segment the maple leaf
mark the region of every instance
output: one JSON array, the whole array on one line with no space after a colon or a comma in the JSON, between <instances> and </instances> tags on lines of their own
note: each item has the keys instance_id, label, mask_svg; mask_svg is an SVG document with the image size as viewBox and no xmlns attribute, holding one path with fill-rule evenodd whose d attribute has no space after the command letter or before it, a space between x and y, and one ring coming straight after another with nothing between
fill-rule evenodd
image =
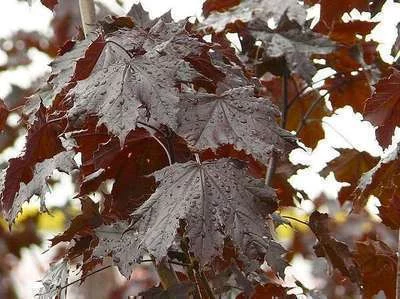
<instances>
[{"instance_id":1,"label":"maple leaf","mask_svg":"<svg viewBox=\"0 0 400 299\"><path fill-rule=\"evenodd\" d=\"M331 28L328 28L325 30L320 29L319 32L327 35L330 39L348 47L355 45L360 43L360 36L364 37L368 35L377 24L376 22L371 22L356 20L346 23L341 22L333 23Z\"/></svg>"},{"instance_id":2,"label":"maple leaf","mask_svg":"<svg viewBox=\"0 0 400 299\"><path fill-rule=\"evenodd\" d=\"M380 240L374 240L368 239L365 241L358 241L356 244L355 258L360 267L363 285L363 295L366 298L373 298L380 290L384 291L387 298L395 298L396 273L397 259L395 252L388 246Z\"/></svg>"},{"instance_id":3,"label":"maple leaf","mask_svg":"<svg viewBox=\"0 0 400 299\"><path fill-rule=\"evenodd\" d=\"M9 110L6 105L5 105L3 100L0 99L0 130L1 132L4 128L6 124L7 119L9 114Z\"/></svg>"},{"instance_id":4,"label":"maple leaf","mask_svg":"<svg viewBox=\"0 0 400 299\"><path fill-rule=\"evenodd\" d=\"M317 70L311 61L311 57L313 54L317 54L321 55L331 53L335 48L335 44L325 36L307 29L302 29L301 27L292 25L287 28L286 24L282 24L275 30L270 30L265 22L254 22L249 25L249 31L255 39L262 42L264 51L263 54L265 62L272 58L284 58L290 71L298 74L308 82L312 82L312 78L315 74Z\"/></svg>"},{"instance_id":5,"label":"maple leaf","mask_svg":"<svg viewBox=\"0 0 400 299\"><path fill-rule=\"evenodd\" d=\"M58 0L41 0L41 3L45 6L51 10L54 10L54 7L58 4Z\"/></svg>"},{"instance_id":6,"label":"maple leaf","mask_svg":"<svg viewBox=\"0 0 400 299\"><path fill-rule=\"evenodd\" d=\"M297 296L292 294L288 295L287 293L289 289L277 283L268 283L264 285L260 284L255 289L255 293L250 297L254 299L273 298L293 299L297 298ZM238 299L250 298L247 295L247 294L241 293L237 298Z\"/></svg>"},{"instance_id":7,"label":"maple leaf","mask_svg":"<svg viewBox=\"0 0 400 299\"><path fill-rule=\"evenodd\" d=\"M400 227L400 195L396 191L390 198L389 196L389 203L387 203L388 200L381 200L384 202L378 207L379 211L379 215L382 220L382 223L394 230L398 230Z\"/></svg>"},{"instance_id":8,"label":"maple leaf","mask_svg":"<svg viewBox=\"0 0 400 299\"><path fill-rule=\"evenodd\" d=\"M65 298L65 291L60 290L61 287L67 284L68 280L69 272L68 262L65 260L60 261L60 262L52 264L49 269L41 280L43 286L38 292L35 296L40 299L51 299L56 297L59 298Z\"/></svg>"},{"instance_id":9,"label":"maple leaf","mask_svg":"<svg viewBox=\"0 0 400 299\"><path fill-rule=\"evenodd\" d=\"M367 202L368 198L372 195L379 197L382 205L381 209L386 210L389 206L393 205L399 195L400 178L398 168L399 170L398 147L387 155L381 158L375 166L363 174L359 180L354 196L354 209L358 210L364 206ZM392 215L396 214L396 210L392 210L390 214L386 213L389 218L385 220L385 212L381 215L385 223L393 223Z\"/></svg>"},{"instance_id":10,"label":"maple leaf","mask_svg":"<svg viewBox=\"0 0 400 299\"><path fill-rule=\"evenodd\" d=\"M28 130L26 140L25 151L21 157L10 159L9 164L3 175L3 181L1 195L2 208L10 217L10 210L19 208L14 203L15 198L20 190L21 183L28 184L33 178L34 173L33 170L36 164L45 160L53 158L55 155L65 151L65 149L60 140L59 135L65 127L65 120L61 119L53 119L48 116L45 108L42 105L36 114L36 120ZM15 216L16 211L11 212ZM26 201L31 198L25 198Z\"/></svg>"},{"instance_id":11,"label":"maple leaf","mask_svg":"<svg viewBox=\"0 0 400 299\"><path fill-rule=\"evenodd\" d=\"M6 218L12 223L22 208L22 204L26 201L29 201L34 194L40 197L41 210L46 212L45 197L44 199L45 194L48 190L46 183L53 173L55 169L68 174L77 167L73 158L74 154L73 152L62 152L49 159L47 159L42 162L36 164L33 173L33 178L26 184L21 181L18 191L13 200L12 208L7 211Z\"/></svg>"},{"instance_id":12,"label":"maple leaf","mask_svg":"<svg viewBox=\"0 0 400 299\"><path fill-rule=\"evenodd\" d=\"M336 180L342 182L346 182L351 184L351 186L344 186L340 191L339 196L339 200L342 204L345 201L350 199L352 194L357 186L360 176L366 172L371 169L378 163L379 159L370 155L366 152L360 152L356 150L352 149L342 149L344 150L339 150L340 154L337 158L330 162L329 162L327 166L321 173L324 176L328 175L330 171L334 172Z\"/></svg>"},{"instance_id":13,"label":"maple leaf","mask_svg":"<svg viewBox=\"0 0 400 299\"><path fill-rule=\"evenodd\" d=\"M365 118L378 127L376 131L377 138L380 144L385 147L391 144L393 134L395 129L400 123L400 70L394 69L390 76L379 81L375 87L375 90L371 98L366 101L364 111Z\"/></svg>"},{"instance_id":14,"label":"maple leaf","mask_svg":"<svg viewBox=\"0 0 400 299\"><path fill-rule=\"evenodd\" d=\"M137 26L145 28L149 28L151 27L159 21L161 20L165 23L172 23L173 21L170 10L161 16L152 20L149 16L148 12L144 10L140 2L136 4L133 4L127 15L128 16L132 18L136 26Z\"/></svg>"},{"instance_id":15,"label":"maple leaf","mask_svg":"<svg viewBox=\"0 0 400 299\"><path fill-rule=\"evenodd\" d=\"M365 0L344 0L340 1L320 0L306 0L306 3L314 5L318 3L321 5L321 11L320 20L316 27L322 26L331 27L334 23L338 22L342 22L341 18L345 12L349 12L353 9L357 9L359 11L369 11L369 2L371 1Z\"/></svg>"},{"instance_id":16,"label":"maple leaf","mask_svg":"<svg viewBox=\"0 0 400 299\"><path fill-rule=\"evenodd\" d=\"M353 108L353 110L362 113L364 108L365 102L371 95L371 89L366 73L359 73L356 75L345 74L326 79L325 82L325 88L330 90L329 95L329 99L332 104L333 108L335 109L349 105Z\"/></svg>"},{"instance_id":17,"label":"maple leaf","mask_svg":"<svg viewBox=\"0 0 400 299\"><path fill-rule=\"evenodd\" d=\"M228 25L240 21L246 23L255 20L268 20L272 18L278 24L282 18L286 17L291 21L298 23L300 25L304 25L306 18L306 11L304 7L298 4L297 0L243 0L239 5L230 7L224 6L224 12L216 12L212 13L204 20L203 24L204 28L211 27L217 32L223 31ZM202 6L207 8L207 2ZM231 1L232 6L237 3ZM208 14L206 10L206 15Z\"/></svg>"},{"instance_id":18,"label":"maple leaf","mask_svg":"<svg viewBox=\"0 0 400 299\"><path fill-rule=\"evenodd\" d=\"M82 41L70 41L66 43L60 51L59 56L49 64L52 69L48 82L52 87L54 91L54 95L58 94L66 84L72 81L82 80L89 75L93 67L99 56L99 54L104 46L104 42L101 36L93 35Z\"/></svg>"},{"instance_id":19,"label":"maple leaf","mask_svg":"<svg viewBox=\"0 0 400 299\"><path fill-rule=\"evenodd\" d=\"M124 50L124 44L128 44L131 39L142 33L140 29L120 30L106 39L106 44L91 76L87 79L79 82L69 93L69 97L74 99L74 105L69 112L69 117L73 123L78 124L89 115L97 115L99 119L99 125L104 124L110 132L119 137L122 146L128 133L136 128L138 119L147 120L147 112L151 121L167 125L172 128L176 127L177 104L179 100L177 87L179 82L186 82L199 75L183 58L192 53L196 53L203 43L187 35L181 25L168 26L160 19L149 31L148 36L136 41ZM142 55L131 56L128 51L136 49L136 47L146 52ZM120 42L121 46L116 46L117 41ZM159 34L164 34L161 38ZM150 38L154 35L154 39Z\"/></svg>"},{"instance_id":20,"label":"maple leaf","mask_svg":"<svg viewBox=\"0 0 400 299\"><path fill-rule=\"evenodd\" d=\"M178 116L179 122L177 133L187 140L195 149L200 150L210 148L215 149L224 144L233 144L237 150L244 150L267 165L271 153L274 151L283 152L289 143L294 141L293 137L290 133L283 130L276 124L275 117L279 115L279 110L271 103L267 99L254 97L254 89L250 86L230 89L219 95L199 92L195 93L188 91L182 95L181 109Z\"/></svg>"},{"instance_id":21,"label":"maple leaf","mask_svg":"<svg viewBox=\"0 0 400 299\"><path fill-rule=\"evenodd\" d=\"M58 235L51 239L52 245L53 246L61 242L66 242L78 237L79 236L83 236L90 235L94 228L98 227L103 223L103 219L99 211L99 204L94 202L88 197L82 197L81 200L81 209L82 213L74 218L71 222L69 226L62 234Z\"/></svg>"},{"instance_id":22,"label":"maple leaf","mask_svg":"<svg viewBox=\"0 0 400 299\"><path fill-rule=\"evenodd\" d=\"M337 240L330 235L329 224L329 215L314 211L311 215L309 221L309 226L318 239L318 243L314 246L315 252L318 257L326 257L332 264L335 268L339 269L342 274L348 276L352 281L361 285L361 278L359 270L352 254L346 244Z\"/></svg>"},{"instance_id":23,"label":"maple leaf","mask_svg":"<svg viewBox=\"0 0 400 299\"><path fill-rule=\"evenodd\" d=\"M214 276L211 281L212 285L213 293L217 295L222 295L228 291L232 285L236 288L241 289L246 296L251 297L254 293L254 288L252 284L245 275L240 269L236 263L232 263L220 273Z\"/></svg>"},{"instance_id":24,"label":"maple leaf","mask_svg":"<svg viewBox=\"0 0 400 299\"><path fill-rule=\"evenodd\" d=\"M129 134L122 149L116 137L104 143L100 140L102 133L98 134L88 131L75 136L79 144L87 144L93 142L96 146L101 142L97 149L83 149L82 155L83 159L83 166L82 173L84 176L80 189L81 195L97 190L98 186L107 179L115 179L110 196L105 205L104 209L115 214L119 215L119 219L124 219L155 190L154 178L146 176L168 165L168 158L164 150L148 131L142 128L139 128ZM172 142L171 156L179 161L181 157L190 153L185 146L182 150Z\"/></svg>"},{"instance_id":25,"label":"maple leaf","mask_svg":"<svg viewBox=\"0 0 400 299\"><path fill-rule=\"evenodd\" d=\"M151 20L148 12L144 10L140 2L136 4L133 4L127 15L131 17L134 21L135 25L142 27L147 27L151 25Z\"/></svg>"},{"instance_id":26,"label":"maple leaf","mask_svg":"<svg viewBox=\"0 0 400 299\"><path fill-rule=\"evenodd\" d=\"M239 0L227 0L223 1L217 0L208 0L203 3L203 5L202 10L204 15L207 16L212 12L216 11L221 12L228 10L233 7L239 5L241 1Z\"/></svg>"},{"instance_id":27,"label":"maple leaf","mask_svg":"<svg viewBox=\"0 0 400 299\"><path fill-rule=\"evenodd\" d=\"M140 258L147 252L159 260L165 256L175 238L181 219L188 221L185 230L190 241L190 249L199 260L201 265L209 264L213 259L221 254L225 238L230 238L237 247L252 260L258 249L266 254L267 262L273 267L284 263L279 263L283 249L272 240L269 231L265 229L263 218L260 213L260 204L266 205L265 212L272 212L276 207L273 190L265 186L263 181L250 178L243 169L230 159L222 159L214 161L205 161L200 165L192 161L182 164L174 164L154 173L156 179L160 184L154 194L140 207L132 215L132 225L122 222L98 228L95 232L99 238L99 244L93 255L101 257L111 254L118 265L122 274L129 278L133 263L140 262ZM283 276L283 268L275 269Z\"/></svg>"},{"instance_id":28,"label":"maple leaf","mask_svg":"<svg viewBox=\"0 0 400 299\"><path fill-rule=\"evenodd\" d=\"M144 299L157 299L170 298L172 297L177 299L181 299L190 298L189 294L192 292L194 287L192 282L181 282L183 283L178 283L171 286L164 290L161 286L157 287L153 287L143 292L139 293L139 296Z\"/></svg>"}]
</instances>

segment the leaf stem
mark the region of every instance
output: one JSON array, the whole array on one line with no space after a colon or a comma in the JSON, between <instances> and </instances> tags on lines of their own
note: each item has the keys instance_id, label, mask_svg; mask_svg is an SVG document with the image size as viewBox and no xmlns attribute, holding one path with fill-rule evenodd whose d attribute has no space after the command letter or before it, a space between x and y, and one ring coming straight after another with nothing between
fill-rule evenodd
<instances>
[{"instance_id":1,"label":"leaf stem","mask_svg":"<svg viewBox=\"0 0 400 299\"><path fill-rule=\"evenodd\" d=\"M215 297L213 293L209 283L204 273L200 268L199 264L197 260L192 259L192 262L193 268L195 271L197 275L196 275L201 282L201 283L207 294L207 298L211 299L215 299Z\"/></svg>"},{"instance_id":2,"label":"leaf stem","mask_svg":"<svg viewBox=\"0 0 400 299\"><path fill-rule=\"evenodd\" d=\"M164 259L157 264L156 261L153 262L159 276L162 287L166 290L179 282L175 272L165 260L166 259Z\"/></svg>"},{"instance_id":3,"label":"leaf stem","mask_svg":"<svg viewBox=\"0 0 400 299\"><path fill-rule=\"evenodd\" d=\"M154 135L151 136L160 144L160 145L163 149L168 159L169 165L172 165L172 162L170 154L168 150L164 144Z\"/></svg>"},{"instance_id":4,"label":"leaf stem","mask_svg":"<svg viewBox=\"0 0 400 299\"><path fill-rule=\"evenodd\" d=\"M189 248L189 240L186 238L182 238L181 243L180 241L182 251L185 255L185 258L189 261L189 265L187 267L187 273L189 278L195 285L194 291L193 294L194 299L201 299L201 294L200 285L193 270L193 264L192 259L190 255Z\"/></svg>"},{"instance_id":5,"label":"leaf stem","mask_svg":"<svg viewBox=\"0 0 400 299\"><path fill-rule=\"evenodd\" d=\"M165 138L167 138L167 136L159 129L153 126L143 122L139 121L137 121L137 124L139 124L143 126L151 129L157 132Z\"/></svg>"}]
</instances>

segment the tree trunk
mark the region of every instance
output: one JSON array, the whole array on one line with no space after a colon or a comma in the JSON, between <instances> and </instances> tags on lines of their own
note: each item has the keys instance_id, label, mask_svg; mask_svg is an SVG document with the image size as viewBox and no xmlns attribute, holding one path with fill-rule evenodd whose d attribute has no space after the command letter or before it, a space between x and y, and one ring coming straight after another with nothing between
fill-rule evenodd
<instances>
[{"instance_id":1,"label":"tree trunk","mask_svg":"<svg viewBox=\"0 0 400 299\"><path fill-rule=\"evenodd\" d=\"M96 28L96 16L95 9L94 0L79 0L80 11L83 29L86 38L90 32L94 32Z\"/></svg>"}]
</instances>

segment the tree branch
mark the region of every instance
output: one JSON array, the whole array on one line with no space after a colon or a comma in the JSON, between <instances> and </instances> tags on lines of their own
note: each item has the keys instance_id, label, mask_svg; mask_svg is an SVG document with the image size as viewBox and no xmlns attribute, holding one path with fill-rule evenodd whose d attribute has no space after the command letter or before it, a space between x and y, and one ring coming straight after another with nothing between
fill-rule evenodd
<instances>
[{"instance_id":1,"label":"tree branch","mask_svg":"<svg viewBox=\"0 0 400 299\"><path fill-rule=\"evenodd\" d=\"M89 33L94 32L96 28L96 16L95 9L94 0L79 0L79 4L82 23L83 28L85 36L86 37L87 37Z\"/></svg>"},{"instance_id":2,"label":"tree branch","mask_svg":"<svg viewBox=\"0 0 400 299\"><path fill-rule=\"evenodd\" d=\"M288 107L288 86L289 70L286 70L283 75L282 82L282 103L281 107L282 113L280 125L283 128L285 128L287 120ZM276 169L276 158L277 160L276 154L272 151L271 156L271 157L269 161L268 167L265 179L265 183L268 187L270 185L274 174Z\"/></svg>"}]
</instances>

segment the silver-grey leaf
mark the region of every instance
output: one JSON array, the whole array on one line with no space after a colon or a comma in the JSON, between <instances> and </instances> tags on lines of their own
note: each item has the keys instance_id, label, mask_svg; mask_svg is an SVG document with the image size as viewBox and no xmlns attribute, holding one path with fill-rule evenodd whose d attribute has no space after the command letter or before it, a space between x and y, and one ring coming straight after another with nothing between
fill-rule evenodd
<instances>
[{"instance_id":1,"label":"silver-grey leaf","mask_svg":"<svg viewBox=\"0 0 400 299\"><path fill-rule=\"evenodd\" d=\"M290 70L300 75L308 82L312 82L312 78L315 74L317 70L313 64L311 58L312 54L327 54L332 52L335 48L335 44L327 37L309 30L291 29L291 30L280 32L274 32L251 30L252 35L263 43L263 47L265 51L264 56L272 58L284 57Z\"/></svg>"},{"instance_id":2,"label":"silver-grey leaf","mask_svg":"<svg viewBox=\"0 0 400 299\"><path fill-rule=\"evenodd\" d=\"M245 150L245 151L264 163L268 163L269 157L273 151L284 151L287 146L293 142L294 138L290 133L280 128L277 124L275 118L281 114L276 106L266 99L255 97L252 86L229 89L219 95L197 92L199 93L187 92L182 95L181 107L178 117L179 124L177 133L184 138L193 147L198 150L202 150L208 148L215 149L224 144L233 144L237 150Z\"/></svg>"},{"instance_id":3,"label":"silver-grey leaf","mask_svg":"<svg viewBox=\"0 0 400 299\"><path fill-rule=\"evenodd\" d=\"M69 118L73 124L79 124L91 115L96 115L99 119L99 125L104 124L108 130L118 137L122 144L130 131L135 129L138 120L166 125L173 129L177 128L178 96L178 85L182 82L189 82L200 75L183 58L192 53L198 53L205 43L189 36L182 26L174 24L170 26L160 20L139 40L135 40L137 34L143 34L144 29L120 30L107 37L105 46L90 77L79 82L69 93L69 97L74 100L74 105L69 112ZM128 54L139 50L146 52L140 55ZM131 38L136 41L130 43Z\"/></svg>"},{"instance_id":4,"label":"silver-grey leaf","mask_svg":"<svg viewBox=\"0 0 400 299\"><path fill-rule=\"evenodd\" d=\"M99 125L105 124L109 131L120 137L121 142L123 143L128 133L136 127L136 123L139 116L139 109L142 104L135 95L138 91L135 89L136 81L134 72L130 64L130 58L124 58L124 54L122 50L111 44L105 47L91 76L85 80L79 81L75 88L71 90L70 94L72 94L75 104L69 112L69 118L74 122L82 121L89 115L97 115L99 118Z\"/></svg>"},{"instance_id":5,"label":"silver-grey leaf","mask_svg":"<svg viewBox=\"0 0 400 299\"><path fill-rule=\"evenodd\" d=\"M58 170L62 172L68 173L77 168L76 164L73 158L75 153L71 151L66 151L60 153L49 159L47 159L37 164L33 172L32 180L26 184L24 183L20 183L20 187L18 192L14 199L12 207L5 217L12 223L21 210L24 202L30 200L32 196L36 195L40 197L41 209L42 211L46 211L45 200L45 195L48 190L47 182L53 173L54 170Z\"/></svg>"},{"instance_id":6,"label":"silver-grey leaf","mask_svg":"<svg viewBox=\"0 0 400 299\"><path fill-rule=\"evenodd\" d=\"M49 81L50 85L53 87L53 91L54 95L58 94L61 91L65 84L69 82L72 78L74 74L76 65L79 59L83 58L87 49L97 38L97 36L93 34L86 39L82 41L76 41L72 49L62 55L55 58L55 60L50 63L52 69Z\"/></svg>"},{"instance_id":7,"label":"silver-grey leaf","mask_svg":"<svg viewBox=\"0 0 400 299\"><path fill-rule=\"evenodd\" d=\"M68 280L69 270L68 264L66 260L63 260L59 262L51 265L50 268L40 282L44 285L38 292L35 296L35 298L40 299L54 299L57 295L61 299L66 299L66 290L60 290L61 287L67 284Z\"/></svg>"},{"instance_id":8,"label":"silver-grey leaf","mask_svg":"<svg viewBox=\"0 0 400 299\"><path fill-rule=\"evenodd\" d=\"M297 0L244 0L238 5L225 12L214 12L204 20L202 27L213 27L216 32L223 31L227 25L235 22L239 20L243 22L249 22L258 19L265 21L267 21L272 18L277 25L281 19L286 16L290 20L302 25L305 23L306 17L306 11L304 7L297 2Z\"/></svg>"},{"instance_id":9,"label":"silver-grey leaf","mask_svg":"<svg viewBox=\"0 0 400 299\"><path fill-rule=\"evenodd\" d=\"M102 257L112 255L120 270L125 276L129 277L133 264L139 262L145 253L150 254L159 260L166 256L168 249L173 245L181 219L186 221L186 232L190 241L190 249L199 260L202 266L209 263L216 257L222 254L223 245L226 238L230 238L234 244L246 255L263 254L275 243L272 239L270 232L266 227L262 212L268 213L276 209L276 202L274 190L265 186L263 180L257 180L249 177L245 168L236 161L228 159L222 159L211 161L205 161L200 165L193 161L181 164L174 164L154 173L159 186L153 195L133 213L131 226L124 222L99 227L96 232L100 242L94 252L95 256ZM280 252L276 259L281 259Z\"/></svg>"}]
</instances>

